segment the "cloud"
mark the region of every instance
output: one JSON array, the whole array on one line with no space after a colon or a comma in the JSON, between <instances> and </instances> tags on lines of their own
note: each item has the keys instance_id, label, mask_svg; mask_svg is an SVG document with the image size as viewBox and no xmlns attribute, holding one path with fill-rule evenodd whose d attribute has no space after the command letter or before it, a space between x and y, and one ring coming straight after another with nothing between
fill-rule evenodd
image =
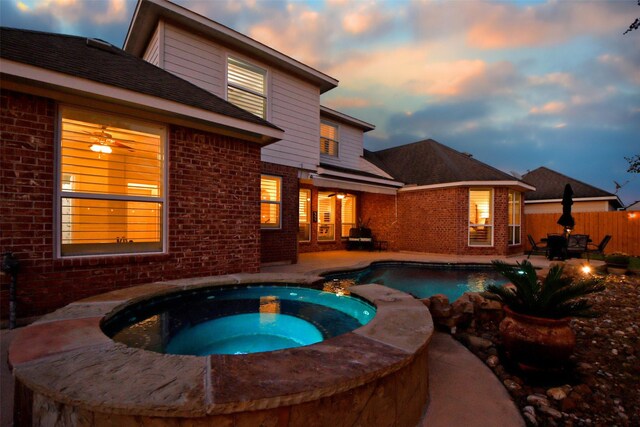
<instances>
[{"instance_id":1,"label":"cloud","mask_svg":"<svg viewBox=\"0 0 640 427\"><path fill-rule=\"evenodd\" d=\"M529 112L532 114L556 114L564 111L566 107L565 103L558 101L551 101L540 107L532 107Z\"/></svg>"},{"instance_id":2,"label":"cloud","mask_svg":"<svg viewBox=\"0 0 640 427\"><path fill-rule=\"evenodd\" d=\"M372 105L372 100L360 97L334 97L327 101L326 105L333 109L345 109L361 108L368 107Z\"/></svg>"}]
</instances>

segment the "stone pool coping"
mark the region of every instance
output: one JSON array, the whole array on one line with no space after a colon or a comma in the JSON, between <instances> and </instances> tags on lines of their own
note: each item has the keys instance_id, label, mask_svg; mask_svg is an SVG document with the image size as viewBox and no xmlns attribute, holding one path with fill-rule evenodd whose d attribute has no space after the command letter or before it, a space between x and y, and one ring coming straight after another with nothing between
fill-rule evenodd
<instances>
[{"instance_id":1,"label":"stone pool coping","mask_svg":"<svg viewBox=\"0 0 640 427\"><path fill-rule=\"evenodd\" d=\"M48 315L21 331L13 341L9 350L9 361L17 381L34 392L60 403L102 413L152 416L195 417L274 408L307 402L345 392L395 372L412 363L416 354L421 354L430 341L434 328L427 308L408 294L378 285L360 285L349 289L377 306L377 314L370 323L349 333L310 346L238 356L231 355L191 356L168 355L127 347L108 338L99 328L101 319L110 312L151 296L208 286L259 283L288 283L309 284L321 278L300 274L260 273L234 275L160 282L115 291L78 301Z\"/></svg>"}]
</instances>

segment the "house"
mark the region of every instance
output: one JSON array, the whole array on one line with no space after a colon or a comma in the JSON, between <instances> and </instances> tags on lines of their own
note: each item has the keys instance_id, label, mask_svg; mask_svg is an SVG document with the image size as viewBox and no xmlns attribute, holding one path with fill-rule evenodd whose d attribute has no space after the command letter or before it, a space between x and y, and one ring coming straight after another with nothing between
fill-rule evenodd
<instances>
[{"instance_id":1,"label":"house","mask_svg":"<svg viewBox=\"0 0 640 427\"><path fill-rule=\"evenodd\" d=\"M284 130L197 86L102 41L79 37L4 28L0 29L0 67L2 86L0 105L1 129L0 252L13 252L20 263L17 287L19 318L39 315L78 299L106 291L159 280L259 271L260 261L260 149L284 138ZM2 313L8 313L8 276L2 274Z\"/></svg>"},{"instance_id":2,"label":"house","mask_svg":"<svg viewBox=\"0 0 640 427\"><path fill-rule=\"evenodd\" d=\"M562 207L561 202L566 184L570 184L574 193L572 209L573 212L599 212L614 211L624 207L618 196L545 167L540 167L521 176L524 181L534 186L536 190L526 194L525 201L525 214L546 213L562 213Z\"/></svg>"},{"instance_id":3,"label":"house","mask_svg":"<svg viewBox=\"0 0 640 427\"><path fill-rule=\"evenodd\" d=\"M453 254L506 255L523 252L524 229L522 201L524 192L534 190L534 187L473 158L470 154L459 152L433 140L429 139L414 143L375 152L366 152L365 157L405 185L392 197L377 197L373 200L365 199L364 215L370 215L372 230L380 230L377 237L390 241L390 247L399 250Z\"/></svg>"},{"instance_id":4,"label":"house","mask_svg":"<svg viewBox=\"0 0 640 427\"><path fill-rule=\"evenodd\" d=\"M369 225L378 241L386 241L389 249L456 254L504 255L523 251L522 194L535 188L432 139L373 153L363 149L364 134L374 129L372 124L321 105L320 95L337 87L339 81L231 29L166 0L140 0L138 4L122 49L96 39L2 28L0 49L2 140L1 252L14 252L21 263L18 288L19 317L36 316L83 297L138 284L162 280L258 271L261 264L297 261L298 253L345 248L350 229L362 224ZM8 276L2 276L2 311L6 313Z\"/></svg>"},{"instance_id":5,"label":"house","mask_svg":"<svg viewBox=\"0 0 640 427\"><path fill-rule=\"evenodd\" d=\"M298 252L343 249L349 230L360 216L361 199L364 194L394 194L401 184L363 158L363 133L374 129L373 125L320 105L320 95L338 86L337 80L225 26L165 0L142 0L138 4L124 44L124 50L195 84L245 109L284 130L282 140L261 149L261 259L262 263L283 262L296 262Z\"/></svg>"}]
</instances>

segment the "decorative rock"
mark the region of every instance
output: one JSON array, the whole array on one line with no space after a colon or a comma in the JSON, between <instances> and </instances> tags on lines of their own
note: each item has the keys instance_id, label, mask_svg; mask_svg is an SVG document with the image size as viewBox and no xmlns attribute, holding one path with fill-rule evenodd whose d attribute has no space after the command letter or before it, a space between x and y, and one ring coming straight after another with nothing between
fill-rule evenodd
<instances>
[{"instance_id":1,"label":"decorative rock","mask_svg":"<svg viewBox=\"0 0 640 427\"><path fill-rule=\"evenodd\" d=\"M438 294L431 297L430 308L431 313L433 317L437 318L450 317L452 313L451 305L449 303L449 298L442 294Z\"/></svg>"},{"instance_id":2,"label":"decorative rock","mask_svg":"<svg viewBox=\"0 0 640 427\"><path fill-rule=\"evenodd\" d=\"M505 379L503 382L503 383L508 390L512 391L516 391L521 389L522 387L516 382L511 379Z\"/></svg>"},{"instance_id":3,"label":"decorative rock","mask_svg":"<svg viewBox=\"0 0 640 427\"><path fill-rule=\"evenodd\" d=\"M538 422L536 417L535 410L532 406L526 406L523 410L523 417L527 422L528 425L533 426L538 426Z\"/></svg>"},{"instance_id":4,"label":"decorative rock","mask_svg":"<svg viewBox=\"0 0 640 427\"><path fill-rule=\"evenodd\" d=\"M471 335L470 334L467 338L469 346L473 349L478 349L483 350L493 346L493 344L490 340L483 338Z\"/></svg>"},{"instance_id":5,"label":"decorative rock","mask_svg":"<svg viewBox=\"0 0 640 427\"><path fill-rule=\"evenodd\" d=\"M531 395L527 396L527 402L539 408L543 406L550 406L550 403L548 399L544 396L537 394L533 394L535 395Z\"/></svg>"},{"instance_id":6,"label":"decorative rock","mask_svg":"<svg viewBox=\"0 0 640 427\"><path fill-rule=\"evenodd\" d=\"M562 413L559 411L555 409L548 406L542 406L538 408L540 412L557 419L562 418Z\"/></svg>"},{"instance_id":7,"label":"decorative rock","mask_svg":"<svg viewBox=\"0 0 640 427\"><path fill-rule=\"evenodd\" d=\"M578 406L576 401L570 396L564 399L561 404L561 408L563 412L567 412L575 410Z\"/></svg>"},{"instance_id":8,"label":"decorative rock","mask_svg":"<svg viewBox=\"0 0 640 427\"><path fill-rule=\"evenodd\" d=\"M554 387L556 388L552 388L548 389L546 393L548 397L552 398L557 401L560 401L566 398L567 396L566 392L563 387Z\"/></svg>"},{"instance_id":9,"label":"decorative rock","mask_svg":"<svg viewBox=\"0 0 640 427\"><path fill-rule=\"evenodd\" d=\"M494 368L499 365L499 359L496 355L492 355L487 358L486 363L489 367Z\"/></svg>"}]
</instances>

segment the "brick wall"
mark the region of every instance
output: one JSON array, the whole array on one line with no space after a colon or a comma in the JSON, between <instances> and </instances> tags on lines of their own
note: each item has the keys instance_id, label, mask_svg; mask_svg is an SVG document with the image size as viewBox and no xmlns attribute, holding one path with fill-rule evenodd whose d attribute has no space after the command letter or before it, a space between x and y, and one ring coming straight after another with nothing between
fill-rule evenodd
<instances>
[{"instance_id":1,"label":"brick wall","mask_svg":"<svg viewBox=\"0 0 640 427\"><path fill-rule=\"evenodd\" d=\"M54 131L56 124L56 106L52 100L3 90L0 97L0 252L14 252L22 265L18 278L18 318L40 315L78 299L111 290L153 281L190 277L258 271L260 260L259 202L260 150L258 146L235 139L182 127L169 126L168 137L169 186L168 203L168 254L134 255L53 259L54 147ZM8 298L9 276L0 275L0 309L2 318L8 318Z\"/></svg>"},{"instance_id":2,"label":"brick wall","mask_svg":"<svg viewBox=\"0 0 640 427\"><path fill-rule=\"evenodd\" d=\"M508 188L494 188L494 247L474 247L468 245L468 188L454 187L438 189L400 192L397 197L377 194L362 194L362 217L371 219L369 226L378 240L388 240L390 250L398 250L450 254L481 255L505 255L523 252L523 245L508 246ZM522 236L526 236L523 223Z\"/></svg>"},{"instance_id":3,"label":"brick wall","mask_svg":"<svg viewBox=\"0 0 640 427\"><path fill-rule=\"evenodd\" d=\"M282 177L282 226L280 230L261 230L261 262L265 263L278 262L284 262L297 263L298 201L299 192L298 173L298 169L290 167L266 162L262 162L261 167L261 173Z\"/></svg>"}]
</instances>

